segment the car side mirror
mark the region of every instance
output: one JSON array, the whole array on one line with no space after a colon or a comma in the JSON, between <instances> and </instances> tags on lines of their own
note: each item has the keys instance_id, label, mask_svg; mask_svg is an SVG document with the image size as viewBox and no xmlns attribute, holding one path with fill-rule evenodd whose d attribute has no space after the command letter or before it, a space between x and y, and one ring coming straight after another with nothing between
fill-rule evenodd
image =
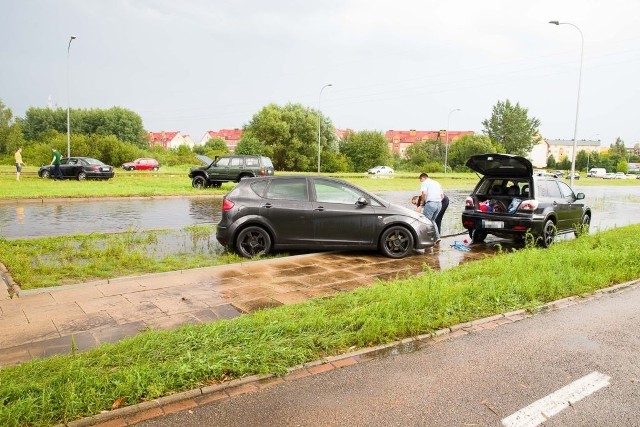
<instances>
[{"instance_id":1,"label":"car side mirror","mask_svg":"<svg viewBox=\"0 0 640 427\"><path fill-rule=\"evenodd\" d=\"M581 192L579 193L577 193L576 198L578 200L584 199L585 198L585 194Z\"/></svg>"},{"instance_id":2,"label":"car side mirror","mask_svg":"<svg viewBox=\"0 0 640 427\"><path fill-rule=\"evenodd\" d=\"M356 202L357 205L362 206L368 205L368 204L367 200L363 197L360 197Z\"/></svg>"}]
</instances>

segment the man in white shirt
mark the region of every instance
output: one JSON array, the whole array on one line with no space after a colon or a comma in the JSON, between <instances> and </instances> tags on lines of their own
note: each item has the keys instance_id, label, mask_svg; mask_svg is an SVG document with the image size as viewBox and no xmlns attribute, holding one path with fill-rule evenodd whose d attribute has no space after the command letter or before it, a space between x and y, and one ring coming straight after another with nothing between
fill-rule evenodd
<instances>
[{"instance_id":1,"label":"man in white shirt","mask_svg":"<svg viewBox=\"0 0 640 427\"><path fill-rule=\"evenodd\" d=\"M441 185L436 181L432 179L425 173L421 173L419 177L421 184L421 201L424 203L423 214L433 222L436 234L436 244L441 240L440 235L440 230L439 230L435 220L442 206L443 191Z\"/></svg>"}]
</instances>

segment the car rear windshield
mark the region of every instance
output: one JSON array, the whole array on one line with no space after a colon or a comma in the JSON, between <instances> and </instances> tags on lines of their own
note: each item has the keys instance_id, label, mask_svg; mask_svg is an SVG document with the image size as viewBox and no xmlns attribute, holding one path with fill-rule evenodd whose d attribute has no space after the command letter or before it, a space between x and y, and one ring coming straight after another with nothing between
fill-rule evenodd
<instances>
[{"instance_id":1,"label":"car rear windshield","mask_svg":"<svg viewBox=\"0 0 640 427\"><path fill-rule=\"evenodd\" d=\"M273 168L273 165L271 159L268 157L261 157L263 166Z\"/></svg>"}]
</instances>

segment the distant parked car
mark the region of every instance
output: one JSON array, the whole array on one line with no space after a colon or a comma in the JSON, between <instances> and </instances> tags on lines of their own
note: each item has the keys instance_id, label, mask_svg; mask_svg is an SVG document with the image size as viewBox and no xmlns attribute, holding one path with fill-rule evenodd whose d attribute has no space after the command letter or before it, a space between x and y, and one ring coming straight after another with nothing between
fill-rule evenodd
<instances>
[{"instance_id":1,"label":"distant parked car","mask_svg":"<svg viewBox=\"0 0 640 427\"><path fill-rule=\"evenodd\" d=\"M468 231L473 243L483 242L488 233L500 237L524 239L527 234L533 235L541 246L549 247L555 239L556 234L573 232L578 236L584 232L588 232L591 216L591 210L583 201L585 193L575 193L570 186L555 177L547 175L535 175L530 161L522 157L498 153L476 155L469 158L465 165L470 169L483 175L481 179L465 202L465 207L462 213L462 224Z\"/></svg>"},{"instance_id":2,"label":"distant parked car","mask_svg":"<svg viewBox=\"0 0 640 427\"><path fill-rule=\"evenodd\" d=\"M87 157L65 157L61 159L60 168L64 179L75 179L79 180L92 179L98 179L107 180L111 178L115 175L114 168L96 159ZM43 178L53 178L54 172L54 165L46 165L39 168L38 175Z\"/></svg>"},{"instance_id":3,"label":"distant parked car","mask_svg":"<svg viewBox=\"0 0 640 427\"><path fill-rule=\"evenodd\" d=\"M136 170L150 170L157 171L160 166L159 162L155 159L151 158L140 158L130 162L124 163L121 167L125 170L131 171Z\"/></svg>"},{"instance_id":4,"label":"distant parked car","mask_svg":"<svg viewBox=\"0 0 640 427\"><path fill-rule=\"evenodd\" d=\"M274 167L270 158L265 156L251 155L233 155L217 157L213 160L206 156L202 155L196 155L196 158L202 162L205 166L191 168L188 176L192 179L192 188L205 188L211 186L215 188L221 187L222 183L230 181L237 182L245 178L261 176L274 176Z\"/></svg>"},{"instance_id":5,"label":"distant parked car","mask_svg":"<svg viewBox=\"0 0 640 427\"><path fill-rule=\"evenodd\" d=\"M573 176L575 180L579 180L580 178L580 174L577 172L576 171L573 175ZM571 179L571 174L572 173L568 172L565 178L567 179Z\"/></svg>"},{"instance_id":6,"label":"distant parked car","mask_svg":"<svg viewBox=\"0 0 640 427\"><path fill-rule=\"evenodd\" d=\"M318 176L272 176L242 179L222 200L222 218L217 227L217 239L222 245L233 249L244 257L250 258L269 253L273 250L300 249L313 251L335 249L363 251L377 249L384 255L391 258L401 258L412 254L414 250L432 247L435 243L435 229L433 223L423 215L411 209L390 203L343 180Z\"/></svg>"},{"instance_id":7,"label":"distant parked car","mask_svg":"<svg viewBox=\"0 0 640 427\"><path fill-rule=\"evenodd\" d=\"M395 172L394 171L393 169L387 166L375 166L375 167L368 170L367 172L368 174L385 175L391 175Z\"/></svg>"},{"instance_id":8,"label":"distant parked car","mask_svg":"<svg viewBox=\"0 0 640 427\"><path fill-rule=\"evenodd\" d=\"M621 172L616 172L614 176L614 179L627 179L627 177L625 173Z\"/></svg>"},{"instance_id":9,"label":"distant parked car","mask_svg":"<svg viewBox=\"0 0 640 427\"><path fill-rule=\"evenodd\" d=\"M615 174L613 173L607 173L602 176L603 179L613 179L615 178Z\"/></svg>"}]
</instances>

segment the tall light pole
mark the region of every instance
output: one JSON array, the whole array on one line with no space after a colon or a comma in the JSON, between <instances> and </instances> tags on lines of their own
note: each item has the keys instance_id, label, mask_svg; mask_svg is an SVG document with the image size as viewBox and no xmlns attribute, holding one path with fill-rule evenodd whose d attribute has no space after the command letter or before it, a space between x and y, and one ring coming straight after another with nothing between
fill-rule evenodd
<instances>
[{"instance_id":1,"label":"tall light pole","mask_svg":"<svg viewBox=\"0 0 640 427\"><path fill-rule=\"evenodd\" d=\"M331 84L326 84L321 88L319 96L318 105L318 157L317 161L318 165L318 174L320 174L321 156L321 110L320 108L321 96L324 89L333 85Z\"/></svg>"},{"instance_id":2,"label":"tall light pole","mask_svg":"<svg viewBox=\"0 0 640 427\"><path fill-rule=\"evenodd\" d=\"M579 113L580 98L581 80L583 62L584 44L584 39L583 34L579 27L572 23L555 21L549 21L550 24L559 25L569 25L577 29L580 35L581 39L581 50L580 63L578 87L575 124L574 129L573 150L572 157L571 172L570 185L573 186L574 182L575 169L575 165L577 145L577 132Z\"/></svg>"},{"instance_id":3,"label":"tall light pole","mask_svg":"<svg viewBox=\"0 0 640 427\"><path fill-rule=\"evenodd\" d=\"M67 57L67 116L67 157L70 157L70 91L69 62L70 47L71 43L77 37L72 35L69 40L68 46Z\"/></svg>"},{"instance_id":4,"label":"tall light pole","mask_svg":"<svg viewBox=\"0 0 640 427\"><path fill-rule=\"evenodd\" d=\"M449 134L449 126L451 114L457 111L461 111L462 110L457 108L452 110L451 110L448 115L447 121L446 136L445 151L444 172L445 177L447 172L448 156Z\"/></svg>"}]
</instances>

